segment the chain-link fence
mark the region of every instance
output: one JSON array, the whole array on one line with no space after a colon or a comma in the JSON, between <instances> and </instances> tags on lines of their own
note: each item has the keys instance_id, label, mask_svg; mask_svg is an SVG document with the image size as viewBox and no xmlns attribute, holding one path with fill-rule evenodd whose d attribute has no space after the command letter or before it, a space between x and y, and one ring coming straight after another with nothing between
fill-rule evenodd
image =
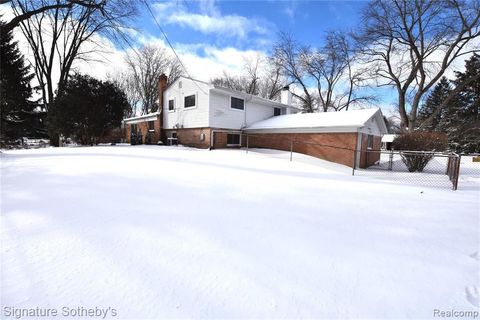
<instances>
[{"instance_id":1,"label":"chain-link fence","mask_svg":"<svg viewBox=\"0 0 480 320\"><path fill-rule=\"evenodd\" d=\"M355 174L367 176L372 176L381 179L385 179L409 182L421 186L426 186L442 188L446 187L456 190L458 186L458 182L460 171L460 165L461 157L454 153L444 153L413 151L403 151L365 150L367 158L373 157L378 160L372 165L365 169L356 169Z\"/></svg>"}]
</instances>

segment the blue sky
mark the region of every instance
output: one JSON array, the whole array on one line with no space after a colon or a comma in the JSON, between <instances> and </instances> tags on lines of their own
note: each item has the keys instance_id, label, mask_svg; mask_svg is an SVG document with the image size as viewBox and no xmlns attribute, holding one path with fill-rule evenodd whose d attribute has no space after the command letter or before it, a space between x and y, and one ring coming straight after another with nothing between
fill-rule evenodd
<instances>
[{"instance_id":1,"label":"blue sky","mask_svg":"<svg viewBox=\"0 0 480 320\"><path fill-rule=\"evenodd\" d=\"M206 81L221 74L222 69L234 75L244 63L243 57L259 53L266 56L270 53L273 45L281 31L290 33L299 43L316 47L321 47L324 35L331 30L352 31L361 23L361 11L366 5L367 1L275 1L271 0L259 1L195 1L175 0L154 2L151 7L157 20L180 55L192 76ZM147 9L143 8L137 27L141 34L138 38L140 42L164 41L162 34ZM390 90L375 89L381 96L382 104L389 105L396 99Z\"/></svg>"},{"instance_id":2,"label":"blue sky","mask_svg":"<svg viewBox=\"0 0 480 320\"><path fill-rule=\"evenodd\" d=\"M219 47L231 46L241 50L251 49L268 51L275 40L279 31L285 31L290 33L300 42L314 46L320 45L322 37L328 30L350 30L360 23L360 13L366 2L362 1L218 1L161 1L154 3L152 7L160 23L173 43L188 44L197 44L201 43ZM138 29L145 31L153 35L160 36L160 32L147 11L143 10ZM229 26L222 30L221 24L230 22ZM243 29L236 26L246 26ZM200 26L199 21L205 23Z\"/></svg>"}]
</instances>

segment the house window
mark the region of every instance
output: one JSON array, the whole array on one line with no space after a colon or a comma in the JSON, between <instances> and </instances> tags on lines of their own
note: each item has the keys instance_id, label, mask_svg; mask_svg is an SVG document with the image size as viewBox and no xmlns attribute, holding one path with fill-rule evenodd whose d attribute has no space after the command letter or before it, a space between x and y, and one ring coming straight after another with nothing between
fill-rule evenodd
<instances>
[{"instance_id":1,"label":"house window","mask_svg":"<svg viewBox=\"0 0 480 320\"><path fill-rule=\"evenodd\" d=\"M174 99L170 99L168 102L168 109L169 111L173 111L175 108L175 103Z\"/></svg>"},{"instance_id":2,"label":"house window","mask_svg":"<svg viewBox=\"0 0 480 320\"><path fill-rule=\"evenodd\" d=\"M196 96L194 95L189 95L191 96L186 96L184 99L184 108L192 108L196 106Z\"/></svg>"},{"instance_id":3,"label":"house window","mask_svg":"<svg viewBox=\"0 0 480 320\"><path fill-rule=\"evenodd\" d=\"M244 110L245 104L244 99L237 98L235 97L231 97L231 103L230 107L233 109L242 110Z\"/></svg>"},{"instance_id":4,"label":"house window","mask_svg":"<svg viewBox=\"0 0 480 320\"><path fill-rule=\"evenodd\" d=\"M227 146L239 146L240 144L240 135L238 134L227 134Z\"/></svg>"},{"instance_id":5,"label":"house window","mask_svg":"<svg viewBox=\"0 0 480 320\"><path fill-rule=\"evenodd\" d=\"M131 124L131 133L136 133L137 131L137 125L135 124Z\"/></svg>"},{"instance_id":6,"label":"house window","mask_svg":"<svg viewBox=\"0 0 480 320\"><path fill-rule=\"evenodd\" d=\"M148 129L150 130L154 130L154 121L148 121Z\"/></svg>"},{"instance_id":7,"label":"house window","mask_svg":"<svg viewBox=\"0 0 480 320\"><path fill-rule=\"evenodd\" d=\"M281 108L276 108L275 106L274 111L274 116L278 116L281 115Z\"/></svg>"},{"instance_id":8,"label":"house window","mask_svg":"<svg viewBox=\"0 0 480 320\"><path fill-rule=\"evenodd\" d=\"M367 138L367 149L373 149L373 135L368 135Z\"/></svg>"}]
</instances>

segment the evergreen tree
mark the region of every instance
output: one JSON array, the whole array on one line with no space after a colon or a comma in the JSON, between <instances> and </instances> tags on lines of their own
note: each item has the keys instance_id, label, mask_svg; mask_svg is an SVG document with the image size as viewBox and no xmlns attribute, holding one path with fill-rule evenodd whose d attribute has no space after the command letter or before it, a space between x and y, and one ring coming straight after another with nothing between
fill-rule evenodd
<instances>
[{"instance_id":1,"label":"evergreen tree","mask_svg":"<svg viewBox=\"0 0 480 320\"><path fill-rule=\"evenodd\" d=\"M57 94L53 104L51 104L48 115L49 131L52 136L57 136L61 134L65 136L74 138L81 143L86 145L95 143L97 139L105 135L107 131L120 126L124 113L128 110L129 106L125 93L114 84L108 81L104 82L85 75L75 74Z\"/></svg>"},{"instance_id":2,"label":"evergreen tree","mask_svg":"<svg viewBox=\"0 0 480 320\"><path fill-rule=\"evenodd\" d=\"M457 107L452 119L452 125L447 128L446 132L449 138L452 148L461 153L476 153L480 152L480 119L479 115L480 105L480 79L471 82L466 86L456 95ZM456 79L452 82L457 85L474 76L480 74L480 55L474 54L466 63L464 72L456 72Z\"/></svg>"},{"instance_id":3,"label":"evergreen tree","mask_svg":"<svg viewBox=\"0 0 480 320\"><path fill-rule=\"evenodd\" d=\"M418 114L417 121L418 125L422 124L427 121L434 112L442 103L446 99L450 93L451 89L449 81L446 77L442 77L440 81L436 85L432 91L428 96L426 101L421 107ZM443 122L445 121L448 116L450 107L446 107L442 111L437 113L432 120L427 122L428 124L424 125L423 128L426 131L442 131Z\"/></svg>"},{"instance_id":4,"label":"evergreen tree","mask_svg":"<svg viewBox=\"0 0 480 320\"><path fill-rule=\"evenodd\" d=\"M1 121L1 138L2 144L24 136L29 137L43 137L41 113L36 111L37 105L29 100L32 94L32 89L30 83L34 76L30 71L30 67L25 64L24 58L18 48L17 42L13 42L13 36L11 31L7 31L3 28L4 22L0 22L0 91Z\"/></svg>"}]
</instances>

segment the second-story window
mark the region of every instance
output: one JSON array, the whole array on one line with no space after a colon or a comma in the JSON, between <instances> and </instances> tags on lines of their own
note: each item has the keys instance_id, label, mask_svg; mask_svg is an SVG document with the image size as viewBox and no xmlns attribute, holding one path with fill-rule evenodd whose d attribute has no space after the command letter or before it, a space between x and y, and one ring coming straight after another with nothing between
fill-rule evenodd
<instances>
[{"instance_id":1,"label":"second-story window","mask_svg":"<svg viewBox=\"0 0 480 320\"><path fill-rule=\"evenodd\" d=\"M237 98L235 97L231 97L231 103L230 107L233 109L242 110L244 110L245 106L245 104L244 99Z\"/></svg>"},{"instance_id":2,"label":"second-story window","mask_svg":"<svg viewBox=\"0 0 480 320\"><path fill-rule=\"evenodd\" d=\"M173 111L175 109L175 105L174 101L175 103L174 99L170 99L168 102L168 109L169 111Z\"/></svg>"},{"instance_id":3,"label":"second-story window","mask_svg":"<svg viewBox=\"0 0 480 320\"><path fill-rule=\"evenodd\" d=\"M191 95L189 96L185 96L184 101L184 108L191 108L196 106L196 97L195 95Z\"/></svg>"}]
</instances>

